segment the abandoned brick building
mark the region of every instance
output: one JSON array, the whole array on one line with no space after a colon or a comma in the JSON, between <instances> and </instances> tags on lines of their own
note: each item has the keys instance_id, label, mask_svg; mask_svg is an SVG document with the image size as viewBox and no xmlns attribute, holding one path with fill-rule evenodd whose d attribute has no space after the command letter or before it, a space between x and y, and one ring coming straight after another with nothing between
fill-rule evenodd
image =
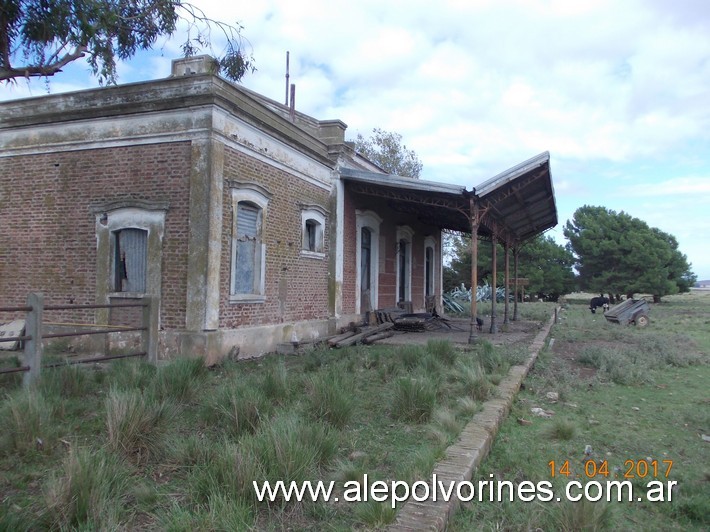
<instances>
[{"instance_id":1,"label":"abandoned brick building","mask_svg":"<svg viewBox=\"0 0 710 532\"><path fill-rule=\"evenodd\" d=\"M442 230L479 231L481 236L514 244L557 224L548 153L537 156L469 191L463 187L388 175L345 142L346 125L338 120L317 120L214 75L211 58L204 56L175 61L170 78L0 103L0 301L10 304L24 302L29 292L43 292L48 303L106 303L153 295L159 303L159 351L161 358L198 354L214 360L237 348L242 357L273 351L279 343L323 337L351 322L361 322L367 310L402 305L415 311L442 307ZM96 310L87 318L101 324L110 318L105 310Z\"/></svg>"}]
</instances>

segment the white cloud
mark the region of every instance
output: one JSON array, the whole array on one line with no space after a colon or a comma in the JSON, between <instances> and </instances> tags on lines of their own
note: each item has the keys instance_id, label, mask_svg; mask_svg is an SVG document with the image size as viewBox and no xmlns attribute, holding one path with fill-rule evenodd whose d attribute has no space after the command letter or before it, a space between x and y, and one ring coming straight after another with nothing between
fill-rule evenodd
<instances>
[{"instance_id":1,"label":"white cloud","mask_svg":"<svg viewBox=\"0 0 710 532\"><path fill-rule=\"evenodd\" d=\"M256 59L257 73L245 76L244 85L281 102L285 96L285 56L290 51L290 82L297 84L296 108L319 119L339 118L349 125L348 139L377 127L402 134L404 143L423 159L424 178L473 185L540 152L549 150L562 224L581 204L602 205L619 210L630 205L635 215L676 236L693 264L705 264L702 276L710 279L710 232L706 224L710 155L710 7L706 0L631 0L624 2L609 0L441 0L434 4L424 0L363 1L313 0L305 3L283 0L237 3L197 0L208 16L228 22L241 22ZM179 55L180 38L159 43L160 52L120 64L119 73L123 82L168 76L170 59ZM58 77L49 84L53 93L89 85L85 66L71 70L76 78ZM15 87L0 86L0 99L43 94L45 85L33 81L29 89L21 82ZM692 206L704 201L702 210Z\"/></svg>"}]
</instances>

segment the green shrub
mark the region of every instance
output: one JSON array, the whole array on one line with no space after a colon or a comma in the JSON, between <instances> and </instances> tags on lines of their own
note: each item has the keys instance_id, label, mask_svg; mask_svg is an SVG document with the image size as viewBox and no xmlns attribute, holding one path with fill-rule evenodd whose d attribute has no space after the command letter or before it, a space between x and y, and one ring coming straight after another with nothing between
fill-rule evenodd
<instances>
[{"instance_id":1,"label":"green shrub","mask_svg":"<svg viewBox=\"0 0 710 532\"><path fill-rule=\"evenodd\" d=\"M267 479L273 482L281 480L287 483L291 481L301 482L315 478L320 467L325 465L334 457L338 447L338 435L322 423L310 421L291 412L272 418L268 424L263 424L254 436L244 441L244 445L257 457Z\"/></svg>"},{"instance_id":2,"label":"green shrub","mask_svg":"<svg viewBox=\"0 0 710 532\"><path fill-rule=\"evenodd\" d=\"M144 390L153 384L157 370L156 366L143 360L129 359L125 359L112 362L107 372L106 385L119 389L135 389Z\"/></svg>"},{"instance_id":3,"label":"green shrub","mask_svg":"<svg viewBox=\"0 0 710 532\"><path fill-rule=\"evenodd\" d=\"M477 344L475 353L484 371L490 374L501 370L503 363L502 357L499 351L488 341L484 341L479 344Z\"/></svg>"},{"instance_id":4,"label":"green shrub","mask_svg":"<svg viewBox=\"0 0 710 532\"><path fill-rule=\"evenodd\" d=\"M419 346L408 345L397 348L397 355L402 366L407 370L411 370L418 366L427 354L423 348Z\"/></svg>"},{"instance_id":5,"label":"green shrub","mask_svg":"<svg viewBox=\"0 0 710 532\"><path fill-rule=\"evenodd\" d=\"M454 379L458 384L459 395L479 401L483 401L487 399L491 392L492 386L486 378L482 369L479 361L469 357L470 358L462 358L458 360L455 366L456 371L453 376Z\"/></svg>"},{"instance_id":6,"label":"green shrub","mask_svg":"<svg viewBox=\"0 0 710 532\"><path fill-rule=\"evenodd\" d=\"M37 389L23 389L10 394L0 406L0 451L9 454L14 452L24 454L35 450L48 451L53 447L57 437L57 426L55 418L56 409L54 405Z\"/></svg>"},{"instance_id":7,"label":"green shrub","mask_svg":"<svg viewBox=\"0 0 710 532\"><path fill-rule=\"evenodd\" d=\"M450 436L456 436L461 430L461 423L457 420L454 412L447 408L437 408L433 414L432 418L432 422Z\"/></svg>"},{"instance_id":8,"label":"green shrub","mask_svg":"<svg viewBox=\"0 0 710 532\"><path fill-rule=\"evenodd\" d=\"M392 414L395 418L407 421L423 422L429 419L436 404L436 389L431 380L423 378L402 377L395 381Z\"/></svg>"},{"instance_id":9,"label":"green shrub","mask_svg":"<svg viewBox=\"0 0 710 532\"><path fill-rule=\"evenodd\" d=\"M394 522L397 510L392 508L390 501L380 502L370 500L366 502L360 503L356 506L355 513L356 519L365 526L372 529L380 529Z\"/></svg>"},{"instance_id":10,"label":"green shrub","mask_svg":"<svg viewBox=\"0 0 710 532\"><path fill-rule=\"evenodd\" d=\"M94 388L92 380L87 370L76 365L65 364L57 367L44 369L41 373L37 387L43 392L45 396L51 396L65 398L80 397L92 393Z\"/></svg>"},{"instance_id":11,"label":"green shrub","mask_svg":"<svg viewBox=\"0 0 710 532\"><path fill-rule=\"evenodd\" d=\"M577 360L582 364L598 369L602 367L608 359L614 358L614 353L610 353L608 348L593 345L591 346L586 346L581 349Z\"/></svg>"},{"instance_id":12,"label":"green shrub","mask_svg":"<svg viewBox=\"0 0 710 532\"><path fill-rule=\"evenodd\" d=\"M204 423L214 425L233 438L237 438L246 433L254 433L263 419L267 419L273 409L271 404L265 396L261 389L256 388L249 384L240 385L235 381L220 388L207 405L204 417Z\"/></svg>"},{"instance_id":13,"label":"green shrub","mask_svg":"<svg viewBox=\"0 0 710 532\"><path fill-rule=\"evenodd\" d=\"M570 440L574 437L575 433L575 425L567 421L556 419L550 427L548 434L551 439L556 440L562 440L566 441Z\"/></svg>"},{"instance_id":14,"label":"green shrub","mask_svg":"<svg viewBox=\"0 0 710 532\"><path fill-rule=\"evenodd\" d=\"M0 394L4 391L10 391L18 389L22 385L23 377L23 373L19 372L11 373L0 375ZM0 362L0 368L6 369L13 368L17 368L23 365L23 363L19 357L15 355L6 356L2 362Z\"/></svg>"},{"instance_id":15,"label":"green shrub","mask_svg":"<svg viewBox=\"0 0 710 532\"><path fill-rule=\"evenodd\" d=\"M466 397L460 397L457 401L457 411L459 415L469 418L481 410L482 406L481 404L471 397L464 396Z\"/></svg>"},{"instance_id":16,"label":"green shrub","mask_svg":"<svg viewBox=\"0 0 710 532\"><path fill-rule=\"evenodd\" d=\"M64 461L61 474L49 480L45 490L46 505L46 519L52 523L51 528L64 529L82 528L86 530L109 530L121 528L120 523L125 515L131 479L129 472L118 456L100 449L95 450L89 449L72 448Z\"/></svg>"},{"instance_id":17,"label":"green shrub","mask_svg":"<svg viewBox=\"0 0 710 532\"><path fill-rule=\"evenodd\" d=\"M366 467L365 460L349 461L338 460L333 468L333 477L337 480L344 483L347 482L362 482L365 475L368 471Z\"/></svg>"},{"instance_id":18,"label":"green shrub","mask_svg":"<svg viewBox=\"0 0 710 532\"><path fill-rule=\"evenodd\" d=\"M262 482L264 478L263 470L257 456L253 452L252 447L248 445L238 445L228 441L221 441L213 443L204 442L205 448L200 460L192 469L188 479L188 484L192 501L195 505L200 506L216 498L228 497L247 505L252 506L256 503L256 495L253 488L253 481Z\"/></svg>"},{"instance_id":19,"label":"green shrub","mask_svg":"<svg viewBox=\"0 0 710 532\"><path fill-rule=\"evenodd\" d=\"M442 366L443 362L438 358L430 354L429 354L423 358L420 368L423 373L432 377L437 376L442 372Z\"/></svg>"},{"instance_id":20,"label":"green shrub","mask_svg":"<svg viewBox=\"0 0 710 532\"><path fill-rule=\"evenodd\" d=\"M457 357L457 353L452 343L448 340L428 339L426 348L429 353L437 360L447 366L452 366L455 362Z\"/></svg>"},{"instance_id":21,"label":"green shrub","mask_svg":"<svg viewBox=\"0 0 710 532\"><path fill-rule=\"evenodd\" d=\"M137 390L124 391L112 388L105 401L107 436L107 443L110 450L122 454L136 463L142 463L154 457L161 455L164 449L165 439L174 411L171 406L162 401L158 401L144 393Z\"/></svg>"},{"instance_id":22,"label":"green shrub","mask_svg":"<svg viewBox=\"0 0 710 532\"><path fill-rule=\"evenodd\" d=\"M548 515L551 530L567 531L571 532L576 531L591 531L614 530L613 524L612 505L602 502L590 502L583 498L577 502L566 501L549 506Z\"/></svg>"},{"instance_id":23,"label":"green shrub","mask_svg":"<svg viewBox=\"0 0 710 532\"><path fill-rule=\"evenodd\" d=\"M276 402L280 402L287 398L289 392L288 373L284 361L280 360L276 363L271 363L267 369L262 384L262 390L268 398Z\"/></svg>"},{"instance_id":24,"label":"green shrub","mask_svg":"<svg viewBox=\"0 0 710 532\"><path fill-rule=\"evenodd\" d=\"M346 426L352 417L356 406L354 397L352 380L344 378L339 374L333 371L317 374L309 380L309 410L316 419L325 421L338 428L342 428Z\"/></svg>"},{"instance_id":25,"label":"green shrub","mask_svg":"<svg viewBox=\"0 0 710 532\"><path fill-rule=\"evenodd\" d=\"M396 478L411 484L418 480L430 477L436 463L444 454L448 441L442 442L438 445L419 448L413 454L409 460L400 466L396 474Z\"/></svg>"},{"instance_id":26,"label":"green shrub","mask_svg":"<svg viewBox=\"0 0 710 532\"><path fill-rule=\"evenodd\" d=\"M165 365L159 367L154 380L154 391L158 400L173 400L182 403L187 403L191 401L195 394L207 377L207 369L202 358L178 358Z\"/></svg>"},{"instance_id":27,"label":"green shrub","mask_svg":"<svg viewBox=\"0 0 710 532\"><path fill-rule=\"evenodd\" d=\"M311 351L305 355L305 358L303 366L303 370L306 372L317 372L323 365L323 356L320 351L314 350L316 351Z\"/></svg>"}]
</instances>

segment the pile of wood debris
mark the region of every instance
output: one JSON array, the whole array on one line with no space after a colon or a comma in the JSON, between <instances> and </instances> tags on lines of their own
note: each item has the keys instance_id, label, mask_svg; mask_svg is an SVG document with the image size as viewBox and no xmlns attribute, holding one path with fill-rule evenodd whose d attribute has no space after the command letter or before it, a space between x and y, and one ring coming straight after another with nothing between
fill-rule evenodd
<instances>
[{"instance_id":1,"label":"pile of wood debris","mask_svg":"<svg viewBox=\"0 0 710 532\"><path fill-rule=\"evenodd\" d=\"M420 313L416 314L406 313L400 309L381 309L373 312L377 325L355 328L327 340L329 346L338 348L354 345L359 343L370 344L392 336L397 333L430 331L435 330L463 330L446 319L434 313Z\"/></svg>"}]
</instances>

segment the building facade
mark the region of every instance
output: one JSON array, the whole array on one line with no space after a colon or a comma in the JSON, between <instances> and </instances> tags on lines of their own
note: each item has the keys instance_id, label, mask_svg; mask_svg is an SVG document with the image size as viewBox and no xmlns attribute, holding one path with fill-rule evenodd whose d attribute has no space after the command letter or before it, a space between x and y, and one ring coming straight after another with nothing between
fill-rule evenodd
<instances>
[{"instance_id":1,"label":"building facade","mask_svg":"<svg viewBox=\"0 0 710 532\"><path fill-rule=\"evenodd\" d=\"M441 307L442 220L421 215L426 205L411 209L394 208L386 194L368 194L368 186L383 190L394 185L401 195L414 185L423 196L439 194L466 195L465 188L392 177L356 153L345 139L346 125L338 120L317 120L215 76L212 58L204 56L175 61L171 77L160 80L0 103L0 301L11 304L24 302L29 292L42 292L48 305L126 302L151 294L160 305L159 357L201 356L212 362L229 353L247 357L274 351L279 343L312 340L337 332L343 325L362 321L368 310L401 306L416 312ZM104 324L122 321L121 312L101 309L77 315L68 310L54 319Z\"/></svg>"}]
</instances>

